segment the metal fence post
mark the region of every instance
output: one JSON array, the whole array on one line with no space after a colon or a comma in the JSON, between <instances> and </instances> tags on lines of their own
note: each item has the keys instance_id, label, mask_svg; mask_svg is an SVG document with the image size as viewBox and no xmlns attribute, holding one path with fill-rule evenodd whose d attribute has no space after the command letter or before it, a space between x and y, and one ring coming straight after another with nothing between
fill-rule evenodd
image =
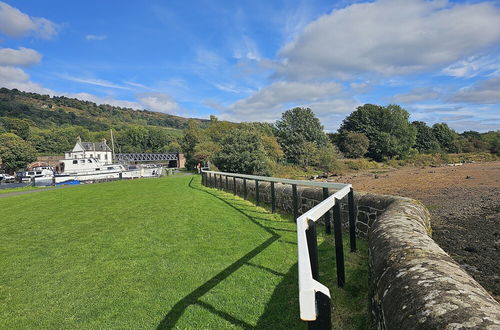
<instances>
[{"instance_id":1,"label":"metal fence post","mask_svg":"<svg viewBox=\"0 0 500 330\"><path fill-rule=\"evenodd\" d=\"M293 202L292 200L293 208L293 214L294 220L296 223L298 216L298 209L297 192L297 186L296 184L292 184L292 188Z\"/></svg>"},{"instance_id":2,"label":"metal fence post","mask_svg":"<svg viewBox=\"0 0 500 330\"><path fill-rule=\"evenodd\" d=\"M275 213L276 209L276 205L275 190L275 183L273 182L271 182L271 203L272 213Z\"/></svg>"},{"instance_id":3,"label":"metal fence post","mask_svg":"<svg viewBox=\"0 0 500 330\"><path fill-rule=\"evenodd\" d=\"M343 287L345 283L344 255L343 252L342 227L341 210L340 199L335 198L335 203L333 208L334 210L334 229L335 243L336 255L337 277L337 281L338 287Z\"/></svg>"},{"instance_id":4,"label":"metal fence post","mask_svg":"<svg viewBox=\"0 0 500 330\"><path fill-rule=\"evenodd\" d=\"M325 227L326 234L331 234L331 214L329 209L324 215ZM329 192L328 188L323 188L323 199L327 199L329 196Z\"/></svg>"},{"instance_id":5,"label":"metal fence post","mask_svg":"<svg viewBox=\"0 0 500 330\"><path fill-rule=\"evenodd\" d=\"M219 188L221 190L223 190L223 186L222 173L219 177L219 185L220 183Z\"/></svg>"},{"instance_id":6,"label":"metal fence post","mask_svg":"<svg viewBox=\"0 0 500 330\"><path fill-rule=\"evenodd\" d=\"M349 193L348 194L348 200L349 216L349 220L350 242L350 248L351 252L355 252L357 250L356 245L356 215L354 203L354 193L353 188L351 188Z\"/></svg>"},{"instance_id":7,"label":"metal fence post","mask_svg":"<svg viewBox=\"0 0 500 330\"><path fill-rule=\"evenodd\" d=\"M317 319L314 321L308 323L308 330L332 330L331 317L331 299L326 295L319 291L315 293L315 297L317 310Z\"/></svg>"},{"instance_id":8,"label":"metal fence post","mask_svg":"<svg viewBox=\"0 0 500 330\"><path fill-rule=\"evenodd\" d=\"M228 187L228 177L226 174L225 179L225 189L228 190L229 190Z\"/></svg>"},{"instance_id":9,"label":"metal fence post","mask_svg":"<svg viewBox=\"0 0 500 330\"><path fill-rule=\"evenodd\" d=\"M255 180L256 194L255 192L256 201L256 205L259 205L260 200L259 187L259 180Z\"/></svg>"},{"instance_id":10,"label":"metal fence post","mask_svg":"<svg viewBox=\"0 0 500 330\"><path fill-rule=\"evenodd\" d=\"M245 201L247 198L247 189L246 182L246 178L243 178L243 188L244 192L243 193Z\"/></svg>"},{"instance_id":11,"label":"metal fence post","mask_svg":"<svg viewBox=\"0 0 500 330\"><path fill-rule=\"evenodd\" d=\"M236 183L236 177L233 177L233 192L235 196L237 194Z\"/></svg>"},{"instance_id":12,"label":"metal fence post","mask_svg":"<svg viewBox=\"0 0 500 330\"><path fill-rule=\"evenodd\" d=\"M313 279L319 281L319 268L318 261L317 244L316 223L311 220L307 220L308 227L306 230L306 236L308 249L309 253L311 270Z\"/></svg>"}]
</instances>

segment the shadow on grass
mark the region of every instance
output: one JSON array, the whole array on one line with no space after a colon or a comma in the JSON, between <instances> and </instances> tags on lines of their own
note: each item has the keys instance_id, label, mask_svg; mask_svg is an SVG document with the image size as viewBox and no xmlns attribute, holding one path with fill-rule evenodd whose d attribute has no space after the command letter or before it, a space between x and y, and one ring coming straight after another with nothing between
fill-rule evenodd
<instances>
[{"instance_id":1,"label":"shadow on grass","mask_svg":"<svg viewBox=\"0 0 500 330\"><path fill-rule=\"evenodd\" d=\"M176 324L186 309L191 305L196 305L203 308L224 319L234 325L246 329L252 329L257 328L223 311L218 310L212 306L200 300L200 298L216 286L234 273L244 265L255 267L269 272L275 275L284 276L283 280L274 292L266 310L269 310L270 305L273 312L267 312L259 319L259 323L270 324L276 325L276 315L273 315L275 307L278 311L280 305L286 302L292 306L290 311L286 313L283 309L278 312L283 318L295 323L295 328L297 321L297 302L291 304L292 295L296 295L297 288L296 273L296 266L292 267L287 274L282 274L271 269L250 262L249 261L282 237L277 233L275 228L265 226L258 221L274 221L257 217L253 217L252 214L268 214L266 213L248 209L248 205L232 202L237 200L231 197L225 198L224 194L218 194L209 190L197 187L193 183L194 177L189 183L190 188L209 194L223 202L243 215L272 236L220 272L176 303L173 307L158 325L156 329L169 329L174 328ZM295 287L291 290L286 288Z\"/></svg>"},{"instance_id":2,"label":"shadow on grass","mask_svg":"<svg viewBox=\"0 0 500 330\"><path fill-rule=\"evenodd\" d=\"M251 262L251 259L258 255L276 241L294 245L298 243L285 240L278 232L289 232L290 230L263 225L259 222L271 222L276 225L282 222L255 216L252 214L264 212L253 212L248 205L232 202L237 200L224 193L205 188L194 186L192 178L188 187L211 195L220 200L243 215L272 236L176 303L160 323L156 329L169 329L174 328L179 319L187 308L192 305L198 306L220 317L235 326L245 329L301 329L306 327L305 323L299 321L298 282L297 263L290 267L288 271L284 273ZM333 327L341 329L366 329L370 328L368 309L367 257L366 242L358 241L359 250L365 252L346 253L346 284L344 288L340 289L336 287L336 266L333 236L322 233L318 233L320 243L318 248L321 282L331 289L333 309L332 318ZM200 298L217 285L237 271L243 266L255 267L274 275L282 277L280 282L275 288L270 299L267 303L255 326L237 318L204 302ZM344 250L348 251L348 240L345 234L344 243Z\"/></svg>"}]
</instances>

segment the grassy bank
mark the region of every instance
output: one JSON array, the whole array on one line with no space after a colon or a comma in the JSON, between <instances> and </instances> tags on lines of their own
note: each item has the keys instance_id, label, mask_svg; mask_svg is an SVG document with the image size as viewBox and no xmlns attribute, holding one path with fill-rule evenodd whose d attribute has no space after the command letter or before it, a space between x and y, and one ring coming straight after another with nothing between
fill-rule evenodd
<instances>
[{"instance_id":1,"label":"grassy bank","mask_svg":"<svg viewBox=\"0 0 500 330\"><path fill-rule=\"evenodd\" d=\"M0 328L177 328L186 329L215 328L301 329L306 327L298 318L297 258L295 225L289 216L274 214L232 195L200 186L198 177L185 176L104 183L9 197L1 199L0 242ZM340 290L333 303L337 311L342 311L342 300L364 312L353 324L366 324L366 290L354 282L361 281L358 274L347 274L347 281L352 276L354 289ZM330 239L320 236L320 254L322 259L324 283L330 283L333 295L337 295L331 272L335 264ZM364 304L354 303L358 297L364 295ZM345 316L357 315L350 310ZM366 248L360 258L366 258Z\"/></svg>"}]
</instances>

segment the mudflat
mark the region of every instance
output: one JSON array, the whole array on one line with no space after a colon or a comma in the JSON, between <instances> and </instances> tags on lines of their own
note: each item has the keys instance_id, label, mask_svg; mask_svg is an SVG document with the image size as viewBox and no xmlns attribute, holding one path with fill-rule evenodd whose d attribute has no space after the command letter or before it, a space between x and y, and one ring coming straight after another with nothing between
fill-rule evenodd
<instances>
[{"instance_id":1,"label":"mudflat","mask_svg":"<svg viewBox=\"0 0 500 330\"><path fill-rule=\"evenodd\" d=\"M353 184L354 190L383 194L404 196L422 201L431 213L432 236L437 243L448 253L487 290L494 296L496 300L500 302L500 162L487 162L466 164L456 166L424 167L420 168L412 167L350 174L337 177L335 181Z\"/></svg>"}]
</instances>

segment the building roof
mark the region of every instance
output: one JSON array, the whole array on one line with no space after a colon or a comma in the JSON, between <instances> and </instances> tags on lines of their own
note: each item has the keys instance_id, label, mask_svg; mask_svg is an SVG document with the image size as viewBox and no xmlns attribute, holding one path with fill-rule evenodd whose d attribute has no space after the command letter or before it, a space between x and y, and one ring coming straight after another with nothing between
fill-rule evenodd
<instances>
[{"instance_id":1,"label":"building roof","mask_svg":"<svg viewBox=\"0 0 500 330\"><path fill-rule=\"evenodd\" d=\"M104 142L80 142L81 145L85 151L111 151L111 149L107 146L106 142L102 141Z\"/></svg>"}]
</instances>

